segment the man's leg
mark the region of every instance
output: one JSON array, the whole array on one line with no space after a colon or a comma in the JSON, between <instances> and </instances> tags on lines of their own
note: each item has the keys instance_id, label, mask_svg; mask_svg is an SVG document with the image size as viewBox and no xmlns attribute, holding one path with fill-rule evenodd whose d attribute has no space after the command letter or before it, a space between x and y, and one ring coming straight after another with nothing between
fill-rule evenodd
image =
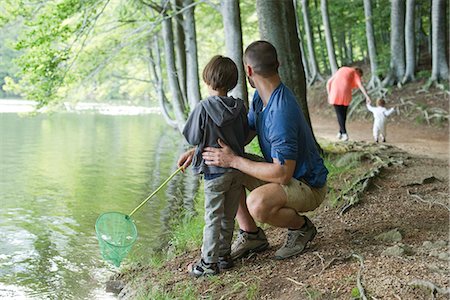
<instances>
[{"instance_id":1,"label":"man's leg","mask_svg":"<svg viewBox=\"0 0 450 300\"><path fill-rule=\"evenodd\" d=\"M236 218L238 222L240 229L247 232L256 232L258 229L256 223L253 218L249 213L246 201L246 196L245 191L243 191L240 198L239 205L237 213Z\"/></svg>"},{"instance_id":2,"label":"man's leg","mask_svg":"<svg viewBox=\"0 0 450 300\"><path fill-rule=\"evenodd\" d=\"M266 223L277 227L297 229L303 226L305 222L304 218L298 215L296 211L292 208L286 207L287 201L287 195L281 185L273 183L269 183L259 187L251 192L247 199L248 211L253 218L260 222Z\"/></svg>"},{"instance_id":3,"label":"man's leg","mask_svg":"<svg viewBox=\"0 0 450 300\"><path fill-rule=\"evenodd\" d=\"M239 224L240 230L235 241L234 242L231 249L231 255L232 259L237 259L245 256L253 252L259 252L268 248L269 244L263 230L257 226L256 222L249 212L246 199L245 191L243 191L241 195L236 218ZM250 191L266 183L262 181L245 174L243 175L243 185ZM259 160L258 158L253 160Z\"/></svg>"},{"instance_id":4,"label":"man's leg","mask_svg":"<svg viewBox=\"0 0 450 300\"><path fill-rule=\"evenodd\" d=\"M286 185L280 185L272 183L264 185L252 191L247 201L250 214L258 221L264 222L279 227L288 228L288 231L285 243L275 254L275 258L282 259L296 255L302 252L310 241L314 238L317 232L316 228L308 218L304 216L299 216L298 212L314 210L322 203L326 193L326 186L321 188L313 188L301 181L293 179Z\"/></svg>"}]
</instances>

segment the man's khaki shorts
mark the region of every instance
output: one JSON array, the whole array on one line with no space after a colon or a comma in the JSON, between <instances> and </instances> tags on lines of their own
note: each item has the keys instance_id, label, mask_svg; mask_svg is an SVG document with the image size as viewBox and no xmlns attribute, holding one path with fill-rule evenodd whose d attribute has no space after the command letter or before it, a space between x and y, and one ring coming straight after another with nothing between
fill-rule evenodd
<instances>
[{"instance_id":1,"label":"man's khaki shorts","mask_svg":"<svg viewBox=\"0 0 450 300\"><path fill-rule=\"evenodd\" d=\"M311 211L319 207L325 198L327 192L327 188L326 183L323 187L319 188L310 187L308 184L303 181L292 178L287 185L281 185L287 196L287 202L286 206L294 209L298 212L304 212ZM243 184L247 189L251 191L259 187L268 183L248 175L244 174Z\"/></svg>"}]
</instances>

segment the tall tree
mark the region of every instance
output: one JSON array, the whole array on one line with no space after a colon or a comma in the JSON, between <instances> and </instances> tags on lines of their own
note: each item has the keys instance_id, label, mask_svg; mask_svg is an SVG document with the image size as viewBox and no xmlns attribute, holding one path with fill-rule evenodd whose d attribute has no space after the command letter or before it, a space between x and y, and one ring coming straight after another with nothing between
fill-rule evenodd
<instances>
[{"instance_id":1,"label":"tall tree","mask_svg":"<svg viewBox=\"0 0 450 300\"><path fill-rule=\"evenodd\" d=\"M311 85L318 80L322 81L323 80L320 74L319 75L319 70L315 54L314 47L313 37L310 22L308 0L301 0L302 9L303 17L304 24L308 50L310 67L310 80L309 84ZM273 1L268 1L271 2ZM285 1L280 1L283 2Z\"/></svg>"},{"instance_id":2,"label":"tall tree","mask_svg":"<svg viewBox=\"0 0 450 300\"><path fill-rule=\"evenodd\" d=\"M308 64L308 62L306 58L305 53L303 42L303 35L300 26L298 18L297 4L297 0L293 0L294 11L295 15L296 26L299 39L299 43L301 55L302 63L304 69L306 81L308 82L310 78L310 74Z\"/></svg>"},{"instance_id":3,"label":"tall tree","mask_svg":"<svg viewBox=\"0 0 450 300\"><path fill-rule=\"evenodd\" d=\"M378 70L377 62L377 58L375 40L373 25L372 18L372 11L371 0L364 0L364 11L365 15L366 33L367 44L369 56L371 71L371 78L368 84L368 89L377 88L380 86L380 80L377 74L377 68Z\"/></svg>"},{"instance_id":4,"label":"tall tree","mask_svg":"<svg viewBox=\"0 0 450 300\"><path fill-rule=\"evenodd\" d=\"M405 73L405 39L404 35L405 31L404 29L405 13L405 0L391 0L391 30L390 47L391 51L390 68L389 72L387 76L383 81L383 86L388 86L397 83L401 83Z\"/></svg>"},{"instance_id":5,"label":"tall tree","mask_svg":"<svg viewBox=\"0 0 450 300\"><path fill-rule=\"evenodd\" d=\"M186 62L187 68L186 72L187 82L187 96L190 109L192 111L201 98L199 85L198 66L197 42L196 31L195 19L194 12L195 6L193 0L183 0L183 7L184 27L186 50Z\"/></svg>"},{"instance_id":6,"label":"tall tree","mask_svg":"<svg viewBox=\"0 0 450 300\"><path fill-rule=\"evenodd\" d=\"M183 129L186 119L185 113L185 108L177 75L176 71L175 60L174 40L172 28L172 19L168 17L166 11L164 10L160 12L166 17L162 22L162 33L164 42L164 46L165 60L169 86L172 98L172 103L177 124L180 131Z\"/></svg>"},{"instance_id":7,"label":"tall tree","mask_svg":"<svg viewBox=\"0 0 450 300\"><path fill-rule=\"evenodd\" d=\"M409 81L414 80L415 67L416 63L415 52L415 18L414 14L415 8L415 0L406 0L406 7L405 30L405 44L406 64L406 68L404 76L402 82L403 84Z\"/></svg>"},{"instance_id":8,"label":"tall tree","mask_svg":"<svg viewBox=\"0 0 450 300\"><path fill-rule=\"evenodd\" d=\"M177 73L180 85L180 88L184 103L187 98L186 89L186 59L185 42L185 38L183 26L183 17L181 13L179 13L182 5L181 0L171 0L171 5L174 13L173 20L173 28L175 48L176 63Z\"/></svg>"},{"instance_id":9,"label":"tall tree","mask_svg":"<svg viewBox=\"0 0 450 300\"><path fill-rule=\"evenodd\" d=\"M159 42L159 38L157 34L150 38L151 40L148 47L149 55L149 64L150 72L154 78L153 83L154 81L155 90L157 91L158 103L161 110L162 115L167 124L173 128L177 128L177 122L170 117L168 108L167 107L168 101L165 94L163 81L162 76L162 69L160 49ZM152 54L154 50L155 54Z\"/></svg>"},{"instance_id":10,"label":"tall tree","mask_svg":"<svg viewBox=\"0 0 450 300\"><path fill-rule=\"evenodd\" d=\"M328 5L327 0L321 0L321 8L323 23L325 33L327 49L329 61L332 73L333 75L337 70L338 68L336 60L334 47L332 34L329 20L328 11Z\"/></svg>"},{"instance_id":11,"label":"tall tree","mask_svg":"<svg viewBox=\"0 0 450 300\"><path fill-rule=\"evenodd\" d=\"M258 21L261 38L270 42L276 47L280 64L279 72L282 80L293 92L297 98L307 121L311 125L306 98L306 81L302 65L299 45L299 41L295 24L295 19L293 3L290 1L275 1L257 0L257 9Z\"/></svg>"},{"instance_id":12,"label":"tall tree","mask_svg":"<svg viewBox=\"0 0 450 300\"><path fill-rule=\"evenodd\" d=\"M230 95L242 99L248 108L248 96L245 73L242 59L243 51L242 32L240 14L239 0L221 0L221 10L225 34L225 40L227 56L229 56L237 65L239 74L237 86L230 92Z\"/></svg>"},{"instance_id":13,"label":"tall tree","mask_svg":"<svg viewBox=\"0 0 450 300\"><path fill-rule=\"evenodd\" d=\"M446 42L446 26L449 24L446 22L447 0L432 0L432 7L431 11L432 15L431 19L432 33L432 72L430 80L432 82L438 82L441 80L448 80L449 73L449 69L446 54L446 47L448 46Z\"/></svg>"}]
</instances>

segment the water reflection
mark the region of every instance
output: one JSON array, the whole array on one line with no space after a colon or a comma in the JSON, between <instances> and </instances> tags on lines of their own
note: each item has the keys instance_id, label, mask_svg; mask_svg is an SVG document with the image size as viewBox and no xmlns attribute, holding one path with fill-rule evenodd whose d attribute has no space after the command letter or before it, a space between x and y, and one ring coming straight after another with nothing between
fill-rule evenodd
<instances>
[{"instance_id":1,"label":"water reflection","mask_svg":"<svg viewBox=\"0 0 450 300\"><path fill-rule=\"evenodd\" d=\"M0 196L2 208L0 212L0 298L53 298L106 299L114 296L105 292L103 284L115 269L101 260L93 226L96 219L102 212L113 211L128 213L174 171L176 159L184 147L179 133L168 129L157 115L117 117L92 115L57 114L24 119L12 114L0 114ZM124 263L148 258L151 249L164 249L173 222L182 214L193 213L193 198L198 186L198 180L192 176L177 175L168 185L167 190L161 192L133 216L138 227L139 237L134 249Z\"/></svg>"}]
</instances>

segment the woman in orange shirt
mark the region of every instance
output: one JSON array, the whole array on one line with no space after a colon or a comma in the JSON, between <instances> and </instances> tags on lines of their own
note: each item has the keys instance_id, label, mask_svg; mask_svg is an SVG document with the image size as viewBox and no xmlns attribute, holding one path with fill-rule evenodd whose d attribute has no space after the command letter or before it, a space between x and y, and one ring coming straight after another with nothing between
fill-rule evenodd
<instances>
[{"instance_id":1,"label":"woman in orange shirt","mask_svg":"<svg viewBox=\"0 0 450 300\"><path fill-rule=\"evenodd\" d=\"M327 84L328 102L334 106L336 113L338 122L340 129L337 137L339 140L348 141L348 136L345 125L348 106L349 106L352 99L352 89L359 88L366 98L366 101L370 102L370 98L361 82L361 78L363 74L362 70L360 68L346 67L342 67L328 80Z\"/></svg>"}]
</instances>

